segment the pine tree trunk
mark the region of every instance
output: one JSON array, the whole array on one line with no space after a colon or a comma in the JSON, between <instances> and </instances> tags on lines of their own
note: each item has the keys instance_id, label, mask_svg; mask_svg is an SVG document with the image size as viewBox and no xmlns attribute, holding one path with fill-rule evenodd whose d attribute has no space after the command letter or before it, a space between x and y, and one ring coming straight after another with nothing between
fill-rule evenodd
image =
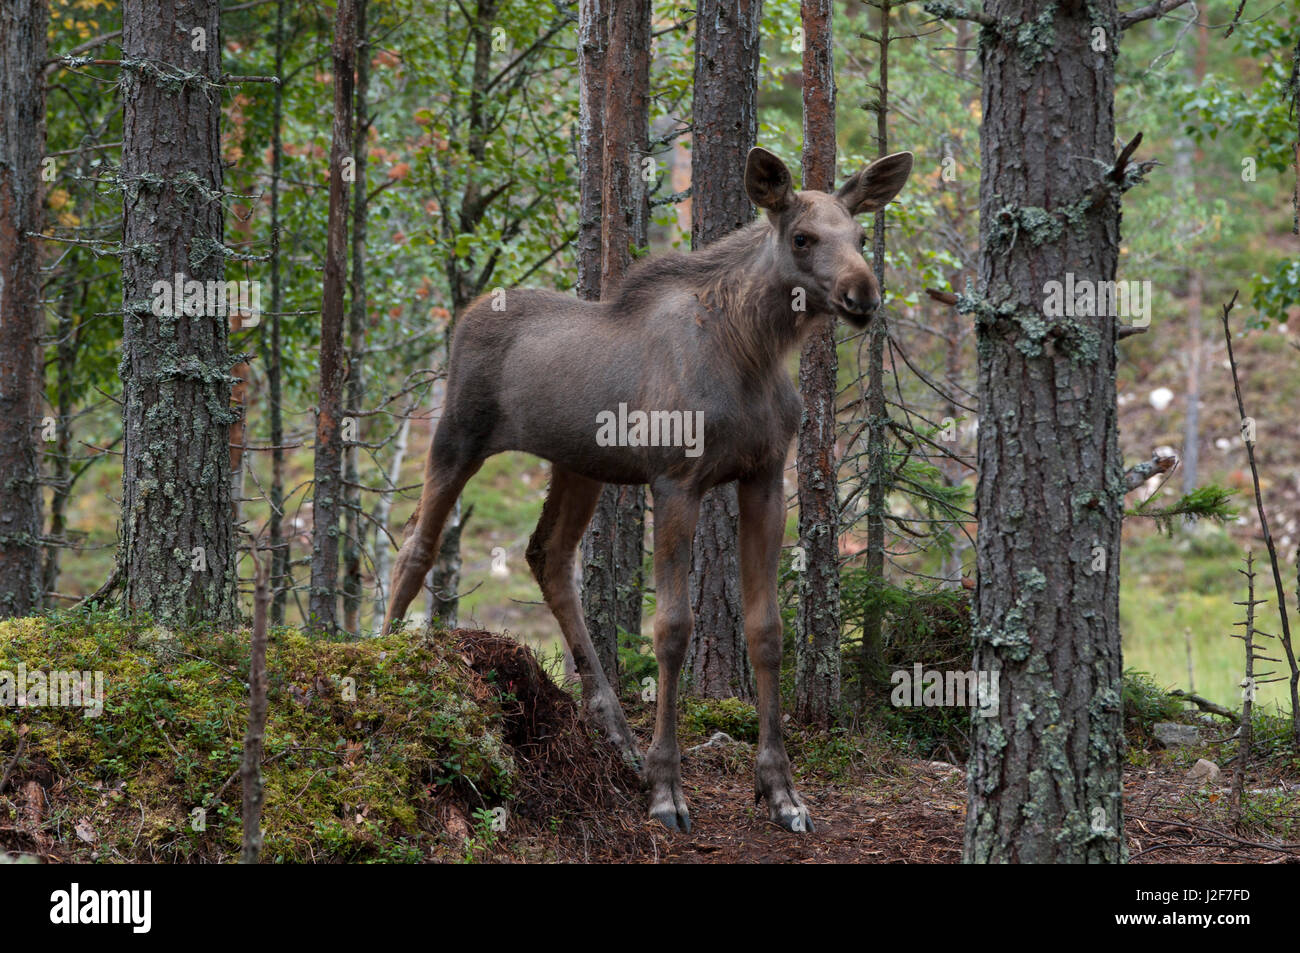
<instances>
[{"instance_id":1,"label":"pine tree trunk","mask_svg":"<svg viewBox=\"0 0 1300 953\"><path fill-rule=\"evenodd\" d=\"M1199 261L1194 261L1188 277L1188 326L1186 411L1182 459L1182 492L1187 495L1197 488L1199 480L1200 410L1204 276ZM1204 159L1203 150L1196 148L1183 136L1175 142L1175 175L1186 180L1192 196L1196 194L1195 170ZM1202 85L1206 75L1208 51L1208 22L1203 16L1198 24L1198 46L1191 77L1197 86Z\"/></svg>"},{"instance_id":2,"label":"pine tree trunk","mask_svg":"<svg viewBox=\"0 0 1300 953\"><path fill-rule=\"evenodd\" d=\"M38 241L28 235L41 232L41 175L45 144L45 103L43 69L48 15L46 0L16 0L0 9L0 475L0 617L26 615L42 607L41 535L42 531L39 441L43 382L40 336L44 327Z\"/></svg>"},{"instance_id":3,"label":"pine tree trunk","mask_svg":"<svg viewBox=\"0 0 1300 953\"><path fill-rule=\"evenodd\" d=\"M797 716L811 724L830 725L840 701L840 647L841 625L838 550L839 505L836 430L837 361L835 323L828 323L824 329L814 331L804 343L800 358L799 386L804 408L799 427L797 455L799 515L799 545L805 550L804 569L798 574L795 704ZM805 45L803 52L803 189L829 191L834 188L836 159L835 86L833 63L833 8L830 0L804 0L801 11Z\"/></svg>"},{"instance_id":4,"label":"pine tree trunk","mask_svg":"<svg viewBox=\"0 0 1300 953\"><path fill-rule=\"evenodd\" d=\"M866 455L867 459L867 541L865 571L874 584L873 600L864 618L860 665L864 698L872 687L882 685L887 677L883 657L883 642L886 533L885 529L892 464L889 453L888 432L889 417L885 396L885 350L887 335L885 307L881 306L872 317L868 330ZM888 154L888 75L891 3L881 0L880 15L877 122L876 147L881 156ZM881 209L873 218L873 269L880 284L881 297L885 301L885 211Z\"/></svg>"},{"instance_id":5,"label":"pine tree trunk","mask_svg":"<svg viewBox=\"0 0 1300 953\"><path fill-rule=\"evenodd\" d=\"M468 514L462 509L462 501L458 498L444 526L437 560L429 578L430 594L429 598L428 621L430 626L450 630L458 626L459 593L462 566L461 551L461 538Z\"/></svg>"},{"instance_id":6,"label":"pine tree trunk","mask_svg":"<svg viewBox=\"0 0 1300 953\"><path fill-rule=\"evenodd\" d=\"M395 491L400 482L402 467L407 451L411 421L412 407L403 417L393 441L392 454L387 473L385 489L380 490L370 523L375 527L374 570L376 585L374 596L374 624L377 631L385 615L388 595L386 588L389 583L393 549L388 536L384 530L388 523Z\"/></svg>"},{"instance_id":7,"label":"pine tree trunk","mask_svg":"<svg viewBox=\"0 0 1300 953\"><path fill-rule=\"evenodd\" d=\"M468 116L467 150L474 163L485 159L493 115L489 106L493 35L499 10L498 0L479 0L471 12L461 7L468 20L474 45ZM430 591L429 618L431 623L436 619L449 626L457 624L461 562L460 551L462 502L459 498L443 530L439 554L428 577ZM484 267L475 274L469 261L449 255L446 265L451 301L452 320L446 334L448 360L455 322L486 284L488 272ZM457 224L461 233L473 233L478 229L488 210L479 181L471 177L462 194Z\"/></svg>"},{"instance_id":8,"label":"pine tree trunk","mask_svg":"<svg viewBox=\"0 0 1300 953\"><path fill-rule=\"evenodd\" d=\"M997 679L999 702L995 716L975 717L964 859L968 862L1068 863L1121 861L1126 857L1122 812L1121 650L1118 624L1119 548L1124 486L1117 437L1115 392L1116 324L1114 316L1054 317L1045 314L1046 281L1114 280L1119 246L1119 187L1101 185L1102 172L1115 162L1114 79L1117 24L1116 0L1045 5L1029 0L987 0L984 11L1003 27L985 28L979 42L983 72L980 211L980 282L977 297L962 300L976 318L980 405L975 668ZM1094 27L1104 32L1106 50L1093 50Z\"/></svg>"},{"instance_id":9,"label":"pine tree trunk","mask_svg":"<svg viewBox=\"0 0 1300 953\"><path fill-rule=\"evenodd\" d=\"M283 532L284 482L285 459L282 402L282 325L283 293L281 277L279 201L283 159L283 114L284 82L274 84L272 128L272 166L270 186L270 260L271 310L269 326L270 342L263 341L263 360L267 370L267 398L272 461L268 524L270 543L270 624L283 626L288 591L289 539ZM286 0L278 0L276 13L275 48L275 75L284 79L284 20Z\"/></svg>"},{"instance_id":10,"label":"pine tree trunk","mask_svg":"<svg viewBox=\"0 0 1300 953\"><path fill-rule=\"evenodd\" d=\"M365 371L367 302L365 275L365 246L368 207L366 166L367 136L370 126L366 102L369 90L369 57L366 28L367 0L356 0L357 81L355 101L356 105L352 153L356 163L356 176L353 185L353 219L351 239L351 299L348 318L348 341L349 355L345 390L347 407L354 411L361 410L365 397ZM361 428L364 418L357 418L356 440L346 447L344 461L345 500L343 554L343 629L358 639L361 634L362 576L361 570L363 530L361 521L360 452L358 444L364 442Z\"/></svg>"},{"instance_id":11,"label":"pine tree trunk","mask_svg":"<svg viewBox=\"0 0 1300 953\"><path fill-rule=\"evenodd\" d=\"M609 43L608 0L581 0L579 7L579 103L580 107L578 149L580 190L579 229L576 242L578 274L576 292L582 300L599 301L601 288L604 157L605 59ZM595 515L582 539L582 598L585 621L607 678L617 673L616 625L612 597L616 590L611 544L604 538L608 512ZM576 680L577 674L571 652L564 646L566 676ZM597 505L598 511L609 502L603 493Z\"/></svg>"},{"instance_id":12,"label":"pine tree trunk","mask_svg":"<svg viewBox=\"0 0 1300 953\"><path fill-rule=\"evenodd\" d=\"M599 133L601 150L600 295L605 298L619 286L632 262L632 249L646 245L649 213L646 183L642 179L643 160L648 157L649 60L651 12L650 0L613 0L606 6L584 4L583 11L593 17L608 16L605 26L607 45L601 52L599 23L583 26L584 56L590 36L593 69L598 61L603 67L603 77L588 89L593 98L588 107L595 108L594 95L599 92L602 107ZM641 572L644 537L645 488L608 485L603 489L583 543L583 603L588 629L605 673L613 685L618 685L618 629L640 634L641 624Z\"/></svg>"},{"instance_id":13,"label":"pine tree trunk","mask_svg":"<svg viewBox=\"0 0 1300 953\"><path fill-rule=\"evenodd\" d=\"M339 0L333 41L334 107L330 170L329 205L321 327L319 392L316 431L310 607L311 627L327 632L337 629L336 591L338 582L339 518L344 498L342 482L342 403L344 376L343 333L344 283L347 230L348 183L344 178L344 166L352 146L352 116L356 29L354 0Z\"/></svg>"},{"instance_id":14,"label":"pine tree trunk","mask_svg":"<svg viewBox=\"0 0 1300 953\"><path fill-rule=\"evenodd\" d=\"M155 315L154 281L223 279L224 264L220 122L222 100L213 91L221 82L218 0L181 0L163 7L143 0L124 0L122 47L123 138L121 176L125 187L122 260L124 320L123 351L124 421L122 561L127 609L149 614L165 626L204 621L223 625L236 620L236 551L228 476L232 363L224 314L185 315L181 308Z\"/></svg>"},{"instance_id":15,"label":"pine tree trunk","mask_svg":"<svg viewBox=\"0 0 1300 953\"><path fill-rule=\"evenodd\" d=\"M60 555L66 539L66 516L73 480L71 460L72 427L75 416L74 410L73 381L76 367L77 337L78 327L72 316L76 291L75 282L77 255L69 255L65 263L65 287L58 304L59 312L56 324L56 408L57 432L53 452L54 464L50 479L53 489L51 497L49 536L45 551L42 591L47 594L56 591L60 572Z\"/></svg>"},{"instance_id":16,"label":"pine tree trunk","mask_svg":"<svg viewBox=\"0 0 1300 953\"><path fill-rule=\"evenodd\" d=\"M761 0L702 0L696 16L692 153L692 248L700 248L751 222L754 213L743 186L747 152L755 145L757 130L757 96ZM685 664L688 691L704 697L753 697L751 672L746 651L738 560L738 502L734 483L709 490L702 502L694 541L690 591L696 626Z\"/></svg>"}]
</instances>

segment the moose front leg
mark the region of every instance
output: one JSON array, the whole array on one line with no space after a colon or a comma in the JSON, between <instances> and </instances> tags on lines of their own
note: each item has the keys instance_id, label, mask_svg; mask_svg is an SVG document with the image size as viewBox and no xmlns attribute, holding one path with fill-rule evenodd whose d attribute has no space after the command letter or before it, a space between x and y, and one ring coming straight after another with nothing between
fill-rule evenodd
<instances>
[{"instance_id":1,"label":"moose front leg","mask_svg":"<svg viewBox=\"0 0 1300 953\"><path fill-rule=\"evenodd\" d=\"M663 480L652 486L654 513L654 566L657 604L654 625L654 646L659 669L655 732L647 757L646 776L650 792L649 815L671 830L691 831L691 823L680 777L680 753L677 737L677 705L680 674L691 635L693 623L689 594L689 580L693 541L700 503L699 495L693 490Z\"/></svg>"},{"instance_id":2,"label":"moose front leg","mask_svg":"<svg viewBox=\"0 0 1300 953\"><path fill-rule=\"evenodd\" d=\"M738 484L740 521L739 541L745 628L751 665L755 674L758 701L759 739L756 761L755 798L767 800L770 820L793 832L809 832L815 829L807 809L796 790L782 735L779 682L782 651L782 627L777 598L779 555L786 515L782 481L782 464L776 465L760 477Z\"/></svg>"}]
</instances>

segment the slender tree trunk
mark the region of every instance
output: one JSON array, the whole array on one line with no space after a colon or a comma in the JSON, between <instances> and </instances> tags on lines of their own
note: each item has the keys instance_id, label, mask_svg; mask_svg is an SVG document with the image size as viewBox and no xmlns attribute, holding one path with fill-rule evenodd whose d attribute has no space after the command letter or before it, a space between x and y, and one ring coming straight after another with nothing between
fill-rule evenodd
<instances>
[{"instance_id":1,"label":"slender tree trunk","mask_svg":"<svg viewBox=\"0 0 1300 953\"><path fill-rule=\"evenodd\" d=\"M407 450L411 420L408 412L402 420L393 444L391 461L388 470L385 489L381 490L372 517L375 530L375 544L373 548L375 562L374 569L376 581L374 608L375 628L379 628L385 615L387 603L386 585L388 581L392 562L392 547L384 529L388 524L395 489L399 484L402 466Z\"/></svg>"},{"instance_id":2,"label":"slender tree trunk","mask_svg":"<svg viewBox=\"0 0 1300 953\"><path fill-rule=\"evenodd\" d=\"M222 162L220 133L221 97L213 93L221 80L218 0L182 0L163 6L141 0L124 0L121 91L124 115L121 178L125 188L122 267L124 319L123 351L124 419L122 561L127 609L150 614L161 624L230 623L237 617L236 551L228 482L232 360L228 347L226 318L220 314L187 315L181 307L155 308L154 283L181 275L185 281L221 281L224 272Z\"/></svg>"},{"instance_id":3,"label":"slender tree trunk","mask_svg":"<svg viewBox=\"0 0 1300 953\"><path fill-rule=\"evenodd\" d=\"M945 336L945 361L948 396L944 404L944 415L955 421L966 413L955 402L966 353L966 316L957 310L947 308L943 320L951 321L951 330ZM979 94L968 84L969 64L967 49L970 44L971 33L969 21L961 20L956 25L955 48L956 65L954 72L964 109L968 112ZM961 588L964 554L970 547L964 534L956 533L951 553L946 558L941 573L948 588ZM938 461L946 483L953 487L961 485L966 477L965 467L955 459L943 457ZM964 234L964 225L967 218L967 205L964 188L955 187L955 226L960 234ZM953 288L963 287L962 273L957 271L949 284ZM962 445L959 437L952 442L950 449L959 453ZM947 191L945 179L941 175L939 185L940 191ZM953 154L945 151L945 157Z\"/></svg>"},{"instance_id":4,"label":"slender tree trunk","mask_svg":"<svg viewBox=\"0 0 1300 953\"><path fill-rule=\"evenodd\" d=\"M273 89L272 152L272 169L270 185L270 271L271 293L270 336L269 350L263 338L263 359L267 369L268 407L272 468L268 530L270 542L270 586L271 590L270 621L272 625L283 625L288 591L289 539L283 532L285 454L282 403L282 327L283 293L281 277L279 204L283 162L284 36L285 0L278 0L276 14L275 47L275 75L282 80Z\"/></svg>"},{"instance_id":5,"label":"slender tree trunk","mask_svg":"<svg viewBox=\"0 0 1300 953\"><path fill-rule=\"evenodd\" d=\"M1198 257L1193 262L1188 279L1188 332L1186 413L1182 457L1183 493L1188 494L1197 488L1199 475L1200 409L1204 276ZM1195 148L1183 136L1176 141L1175 171L1177 175L1187 181L1192 195L1197 191L1195 171L1203 159L1203 150ZM1197 52L1193 66L1193 78L1198 88L1204 81L1207 67L1208 49L1208 19L1203 15L1199 18Z\"/></svg>"},{"instance_id":6,"label":"slender tree trunk","mask_svg":"<svg viewBox=\"0 0 1300 953\"><path fill-rule=\"evenodd\" d=\"M241 863L254 864L259 862L264 839L260 825L264 800L262 765L267 707L266 653L270 596L269 577L269 559L265 564L254 550L255 589L254 594L254 618L250 648L249 691L249 715L241 760L242 816L243 831Z\"/></svg>"},{"instance_id":7,"label":"slender tree trunk","mask_svg":"<svg viewBox=\"0 0 1300 953\"><path fill-rule=\"evenodd\" d=\"M984 11L1000 26L983 28L979 46L983 72L980 213L980 279L977 293L961 300L976 319L980 405L975 670L991 673L998 687L998 709L992 717L974 717L965 861L1037 863L1119 862L1125 858L1122 806L1121 652L1118 619L1120 533L1124 487L1117 437L1115 392L1116 324L1114 315L1070 317L1047 314L1048 281L1112 281L1117 267L1122 182L1103 177L1115 162L1114 61L1118 38L1116 0L1044 5L1031 0L986 0ZM1104 51L1093 49L1094 28L1107 40Z\"/></svg>"},{"instance_id":8,"label":"slender tree trunk","mask_svg":"<svg viewBox=\"0 0 1300 953\"><path fill-rule=\"evenodd\" d=\"M65 264L68 270L65 276L64 293L60 296L56 326L56 396L57 430L53 453L54 458L53 471L50 475L53 492L51 496L49 538L46 546L42 588L46 594L56 591L60 572L60 556L62 548L66 545L66 514L73 478L71 459L71 431L74 418L73 378L76 367L77 337L79 326L72 316L74 306L76 264L77 256L71 254Z\"/></svg>"},{"instance_id":9,"label":"slender tree trunk","mask_svg":"<svg viewBox=\"0 0 1300 953\"><path fill-rule=\"evenodd\" d=\"M578 275L576 292L582 300L594 301L600 298L602 247L602 210L604 143L605 59L608 46L608 0L581 0L579 11L579 114L578 154L580 183L579 229L576 241Z\"/></svg>"},{"instance_id":10,"label":"slender tree trunk","mask_svg":"<svg viewBox=\"0 0 1300 953\"><path fill-rule=\"evenodd\" d=\"M580 182L579 229L576 244L578 275L576 292L581 299L599 301L601 291L604 158L605 64L609 41L609 0L579 0L579 131L577 144ZM612 502L603 491L592 520L582 539L582 601L586 623L600 662L612 684L617 684L617 625L614 605L617 588L612 545L606 525L611 516ZM564 648L566 676L576 681L578 673L567 644Z\"/></svg>"},{"instance_id":11,"label":"slender tree trunk","mask_svg":"<svg viewBox=\"0 0 1300 953\"><path fill-rule=\"evenodd\" d=\"M46 0L15 0L0 7L0 475L0 617L26 615L42 607L41 535L42 531L39 441L43 380L40 338L43 327L42 288L37 235L41 230L41 175L45 146L45 95L43 71L48 13Z\"/></svg>"},{"instance_id":12,"label":"slender tree trunk","mask_svg":"<svg viewBox=\"0 0 1300 953\"><path fill-rule=\"evenodd\" d=\"M649 62L651 7L649 0L612 0L603 11L593 3L587 12L597 16L606 11L608 46L598 58L604 62L601 132L601 164L600 290L602 298L616 291L632 262L632 249L646 245L648 224L648 192L642 176L643 162L649 155ZM618 685L618 629L640 633L641 571L644 543L645 488L608 485L603 490L583 542L583 600L588 629L610 684Z\"/></svg>"},{"instance_id":13,"label":"slender tree trunk","mask_svg":"<svg viewBox=\"0 0 1300 953\"><path fill-rule=\"evenodd\" d=\"M365 246L368 208L366 167L367 139L370 123L367 107L369 84L369 57L366 22L368 0L355 0L357 25L356 108L352 153L356 163L356 174L353 186L353 218L351 238L351 300L348 319L349 354L346 384L346 407L359 412L365 400L364 364L366 351L366 324L368 307L365 277ZM359 462L362 418L357 418L356 441L346 446L344 464L344 523L343 628L355 638L361 635L362 574L361 569L363 531L361 523L361 500Z\"/></svg>"},{"instance_id":14,"label":"slender tree trunk","mask_svg":"<svg viewBox=\"0 0 1300 953\"><path fill-rule=\"evenodd\" d=\"M753 211L744 188L745 157L756 141L759 38L762 14L761 0L704 0L698 6L695 35L692 159L692 248L701 248L752 221ZM696 629L684 664L690 693L707 697L753 698L752 677L746 650L738 559L738 502L734 482L709 490L702 502L694 540L690 589Z\"/></svg>"},{"instance_id":15,"label":"slender tree trunk","mask_svg":"<svg viewBox=\"0 0 1300 953\"><path fill-rule=\"evenodd\" d=\"M885 522L892 464L888 440L889 413L885 397L885 353L887 337L886 310L883 304L873 316L868 329L867 452L868 482L866 572L874 583L873 600L864 618L860 663L864 692L870 686L884 684L887 678L883 656L883 634L884 612L882 596L885 585ZM888 78L891 2L880 0L879 65L876 145L880 156L888 154ZM879 282L882 302L885 298L886 210L880 210L873 218L873 269Z\"/></svg>"},{"instance_id":16,"label":"slender tree trunk","mask_svg":"<svg viewBox=\"0 0 1300 953\"><path fill-rule=\"evenodd\" d=\"M486 155L492 114L489 104L492 67L492 40L499 10L499 0L478 0L472 16L466 12L474 39L474 51L469 102L467 151L474 162L482 162ZM461 565L460 542L462 530L462 501L459 497L444 527L438 558L427 577L431 593L429 619L431 624L436 620L451 628L457 623ZM454 323L486 284L487 273L484 267L476 273L456 257L448 257L447 270L452 302L452 321L447 330L447 348L449 361ZM479 182L472 177L462 195L458 220L459 231L466 234L476 232L488 210Z\"/></svg>"},{"instance_id":17,"label":"slender tree trunk","mask_svg":"<svg viewBox=\"0 0 1300 953\"><path fill-rule=\"evenodd\" d=\"M356 46L355 0L339 0L332 47L334 80L334 112L330 167L329 207L321 325L319 402L317 414L313 508L314 518L310 603L311 626L326 631L336 630L336 595L339 551L338 524L343 502L342 471L342 400L344 376L343 320L347 223L347 184L345 164L356 170L351 160L353 87Z\"/></svg>"},{"instance_id":18,"label":"slender tree trunk","mask_svg":"<svg viewBox=\"0 0 1300 953\"><path fill-rule=\"evenodd\" d=\"M248 362L240 361L230 370L233 379L232 394L232 410L234 417L230 427L229 464L231 519L234 526L239 527L242 521L242 502L244 498L247 439L247 413L251 400L251 368ZM232 334L242 329L243 317L241 312L235 312L228 316L228 329Z\"/></svg>"},{"instance_id":19,"label":"slender tree trunk","mask_svg":"<svg viewBox=\"0 0 1300 953\"><path fill-rule=\"evenodd\" d=\"M429 625L449 630L458 627L459 593L462 565L461 550L461 540L468 514L463 508L462 500L458 498L444 528L441 540L438 559L431 574L428 619Z\"/></svg>"},{"instance_id":20,"label":"slender tree trunk","mask_svg":"<svg viewBox=\"0 0 1300 953\"><path fill-rule=\"evenodd\" d=\"M804 408L799 427L797 458L800 545L805 551L804 570L798 575L798 602L796 618L796 713L802 720L825 727L834 720L840 699L840 648L841 624L838 549L839 521L836 400L838 364L834 323L830 323L807 338L800 356L799 386ZM833 63L833 8L831 0L804 0L800 8L805 44L802 55L803 77L803 186L805 190L831 191L835 186L836 157L835 86Z\"/></svg>"}]
</instances>

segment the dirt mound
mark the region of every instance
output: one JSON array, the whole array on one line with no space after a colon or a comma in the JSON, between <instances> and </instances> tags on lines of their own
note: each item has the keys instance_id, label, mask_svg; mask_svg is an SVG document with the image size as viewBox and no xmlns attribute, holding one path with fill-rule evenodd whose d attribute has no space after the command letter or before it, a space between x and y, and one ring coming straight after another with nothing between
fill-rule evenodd
<instances>
[{"instance_id":1,"label":"dirt mound","mask_svg":"<svg viewBox=\"0 0 1300 953\"><path fill-rule=\"evenodd\" d=\"M586 723L576 701L547 675L533 651L510 638L481 630L456 629L449 637L481 681L484 691L494 693L502 716L501 737L512 753L519 773L514 784L513 813L534 821L571 826L588 815L595 817L628 813L638 806L639 778L622 760L619 752ZM582 825L588 835L604 825ZM600 832L615 838L619 827Z\"/></svg>"}]
</instances>

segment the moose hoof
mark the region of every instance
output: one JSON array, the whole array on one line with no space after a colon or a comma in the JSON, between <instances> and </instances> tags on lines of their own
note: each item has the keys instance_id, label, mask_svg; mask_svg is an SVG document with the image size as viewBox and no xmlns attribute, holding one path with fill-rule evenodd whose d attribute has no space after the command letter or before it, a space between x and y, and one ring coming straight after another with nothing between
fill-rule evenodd
<instances>
[{"instance_id":1,"label":"moose hoof","mask_svg":"<svg viewBox=\"0 0 1300 953\"><path fill-rule=\"evenodd\" d=\"M677 805L671 803L660 807L652 807L650 811L650 819L659 821L667 830L689 834L691 830L691 821L688 810L685 804Z\"/></svg>"},{"instance_id":2,"label":"moose hoof","mask_svg":"<svg viewBox=\"0 0 1300 953\"><path fill-rule=\"evenodd\" d=\"M619 745L620 753L625 764L638 775L642 775L644 768L642 755L634 744L629 744L623 745Z\"/></svg>"},{"instance_id":3,"label":"moose hoof","mask_svg":"<svg viewBox=\"0 0 1300 953\"><path fill-rule=\"evenodd\" d=\"M810 833L815 831L815 826L806 807L800 806L787 806L779 810L774 808L770 812L770 819L786 830L795 833Z\"/></svg>"}]
</instances>

